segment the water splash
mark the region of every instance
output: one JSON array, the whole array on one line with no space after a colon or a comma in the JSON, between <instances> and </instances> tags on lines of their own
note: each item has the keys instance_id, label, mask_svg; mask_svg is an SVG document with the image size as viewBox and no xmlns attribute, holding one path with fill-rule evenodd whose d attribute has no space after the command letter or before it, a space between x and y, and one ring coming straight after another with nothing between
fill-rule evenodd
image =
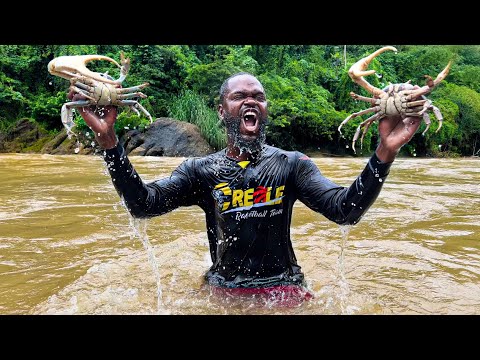
<instances>
[{"instance_id":1,"label":"water splash","mask_svg":"<svg viewBox=\"0 0 480 360\"><path fill-rule=\"evenodd\" d=\"M69 110L66 106L67 105L63 105L61 110L61 114L62 122L66 130L68 139L72 139L73 136L76 140L76 144L74 150L75 154L78 154L80 151L80 142L78 136L73 130L76 124L75 123L73 119L74 119L75 109L73 109Z\"/></svg>"},{"instance_id":2,"label":"water splash","mask_svg":"<svg viewBox=\"0 0 480 360\"><path fill-rule=\"evenodd\" d=\"M68 139L74 138L75 142L74 153L79 154L83 147L78 134L73 130L76 125L74 121L75 114L76 110L74 108L69 111L64 104L61 111L62 115L61 116L63 125L66 130ZM92 140L91 148L94 148L95 144ZM79 110L82 111L84 110Z\"/></svg>"},{"instance_id":3,"label":"water splash","mask_svg":"<svg viewBox=\"0 0 480 360\"><path fill-rule=\"evenodd\" d=\"M74 108L70 109L64 104L61 109L61 117L62 123L64 126L67 132L68 139L71 139L73 135L74 137L78 138L76 133L72 130L76 125L74 121L75 114L75 110Z\"/></svg>"},{"instance_id":4,"label":"water splash","mask_svg":"<svg viewBox=\"0 0 480 360\"><path fill-rule=\"evenodd\" d=\"M346 242L352 225L341 225L340 228L342 234L342 238L340 244L340 253L337 260L337 282L339 291L338 292L338 296L340 305L341 313L344 314L349 314L350 311L347 305L347 300L350 293L350 289L347 281L345 275L344 263Z\"/></svg>"},{"instance_id":5,"label":"water splash","mask_svg":"<svg viewBox=\"0 0 480 360\"><path fill-rule=\"evenodd\" d=\"M147 226L147 220L145 219L135 218L130 215L130 224L134 231L134 234L141 240L144 247L147 252L149 261L155 276L157 288L157 314L169 314L165 311L163 302L161 281L158 263L155 256L153 248L149 240L146 232Z\"/></svg>"}]
</instances>

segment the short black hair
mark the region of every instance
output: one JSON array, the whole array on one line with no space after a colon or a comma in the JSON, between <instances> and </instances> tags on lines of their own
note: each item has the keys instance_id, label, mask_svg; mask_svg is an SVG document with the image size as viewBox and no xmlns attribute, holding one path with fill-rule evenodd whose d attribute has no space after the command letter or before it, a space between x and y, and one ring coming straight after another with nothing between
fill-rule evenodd
<instances>
[{"instance_id":1,"label":"short black hair","mask_svg":"<svg viewBox=\"0 0 480 360\"><path fill-rule=\"evenodd\" d=\"M223 104L224 98L228 90L228 84L230 80L238 76L244 75L248 75L253 77L256 78L253 74L246 72L237 72L226 79L222 84L220 88L220 99L219 97L220 104Z\"/></svg>"}]
</instances>

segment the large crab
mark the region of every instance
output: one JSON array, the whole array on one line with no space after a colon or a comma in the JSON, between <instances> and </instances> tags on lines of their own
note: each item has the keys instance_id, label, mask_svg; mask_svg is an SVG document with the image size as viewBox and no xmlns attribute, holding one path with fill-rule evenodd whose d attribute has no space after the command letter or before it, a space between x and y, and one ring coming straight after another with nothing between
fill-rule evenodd
<instances>
[{"instance_id":1,"label":"large crab","mask_svg":"<svg viewBox=\"0 0 480 360\"><path fill-rule=\"evenodd\" d=\"M371 61L377 56L382 53L389 50L397 52L397 49L391 46L386 46L361 59L351 66L349 70L349 75L354 82L358 84L374 96L371 98L366 97L350 92L351 97L357 100L365 101L371 103L372 107L352 114L343 121L338 128L340 135L342 126L355 117L374 112L374 114L364 121L358 126L352 141L352 147L355 153L355 144L363 127L363 132L361 138L361 144L363 144L363 139L368 129L373 122L387 116L396 116L400 115L403 119L410 116L422 116L427 128L423 131L422 136L429 129L431 122L430 117L427 112L431 110L439 122L436 132L439 131L442 125L443 117L439 109L433 105L431 100L427 99L424 95L432 91L448 74L451 64L451 60L447 65L444 70L439 73L434 81L430 76L426 75L427 80L425 86L420 87L410 84L410 79L407 83L391 84L383 89L380 89L368 83L363 77L375 73L375 70L366 70Z\"/></svg>"},{"instance_id":2,"label":"large crab","mask_svg":"<svg viewBox=\"0 0 480 360\"><path fill-rule=\"evenodd\" d=\"M61 77L71 81L70 89L86 98L85 100L81 100L68 102L63 105L61 111L61 120L67 130L69 139L73 133L72 128L76 125L73 121L73 109L80 108L91 105L104 106L110 105L117 106L128 106L140 116L139 110L145 114L152 122L152 118L148 111L138 102L138 98L146 98L146 95L138 91L150 85L148 83L126 88L121 88L121 84L125 79L128 73L130 66L130 62L129 58L125 58L123 52L120 53L121 65L114 60L106 56L98 55L60 56L50 61L48 65L48 71L53 75ZM85 65L94 60L105 60L113 63L120 68L120 77L115 80L110 76L107 73L103 74L91 71Z\"/></svg>"}]
</instances>

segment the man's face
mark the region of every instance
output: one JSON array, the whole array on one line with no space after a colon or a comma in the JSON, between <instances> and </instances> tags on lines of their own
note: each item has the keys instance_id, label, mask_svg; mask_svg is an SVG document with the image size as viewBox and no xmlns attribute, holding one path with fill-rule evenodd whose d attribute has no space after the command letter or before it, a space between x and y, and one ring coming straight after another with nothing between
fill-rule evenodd
<instances>
[{"instance_id":1,"label":"man's face","mask_svg":"<svg viewBox=\"0 0 480 360\"><path fill-rule=\"evenodd\" d=\"M219 114L225 123L227 130L227 135L233 140L235 145L241 149L250 152L257 150L263 143L265 139L265 127L267 120L267 103L263 87L255 77L248 75L240 75L229 80L228 87L228 91L225 95L223 103L219 107Z\"/></svg>"}]
</instances>

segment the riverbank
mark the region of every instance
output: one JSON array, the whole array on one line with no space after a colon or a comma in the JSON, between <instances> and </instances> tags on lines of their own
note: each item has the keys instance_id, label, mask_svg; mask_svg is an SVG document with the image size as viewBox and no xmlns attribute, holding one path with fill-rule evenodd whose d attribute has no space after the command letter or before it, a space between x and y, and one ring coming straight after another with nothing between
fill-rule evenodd
<instances>
[{"instance_id":1,"label":"riverbank","mask_svg":"<svg viewBox=\"0 0 480 360\"><path fill-rule=\"evenodd\" d=\"M130 130L120 137L120 142L125 148L128 154L142 156L171 156L176 157L203 156L216 151L207 142L202 136L198 127L193 124L169 118L157 118L149 128L143 132L135 129ZM8 131L0 132L0 153L33 153L57 155L96 155L101 154L101 149L95 143L93 135L89 133L78 133L76 137L68 138L66 130L54 131L47 130L38 123L28 118L22 118L12 127ZM312 158L333 157L353 158L371 156L372 152L355 154L346 151L341 154L318 148L299 150ZM439 151L428 156L417 156L428 158L457 158L462 156L448 151ZM402 153L398 157L413 157ZM478 158L478 156L471 156L465 158Z\"/></svg>"},{"instance_id":2,"label":"riverbank","mask_svg":"<svg viewBox=\"0 0 480 360\"><path fill-rule=\"evenodd\" d=\"M119 137L120 142L125 148L128 154L143 156L170 156L174 157L203 156L215 151L202 136L198 127L193 124L169 118L157 118L149 127L142 131L135 129L129 130ZM94 155L102 152L95 141L94 136L91 132L76 131L74 136L68 137L65 129L58 131L49 131L36 122L24 117L8 130L0 134L0 153L34 153L60 155L78 154L83 155Z\"/></svg>"}]
</instances>

